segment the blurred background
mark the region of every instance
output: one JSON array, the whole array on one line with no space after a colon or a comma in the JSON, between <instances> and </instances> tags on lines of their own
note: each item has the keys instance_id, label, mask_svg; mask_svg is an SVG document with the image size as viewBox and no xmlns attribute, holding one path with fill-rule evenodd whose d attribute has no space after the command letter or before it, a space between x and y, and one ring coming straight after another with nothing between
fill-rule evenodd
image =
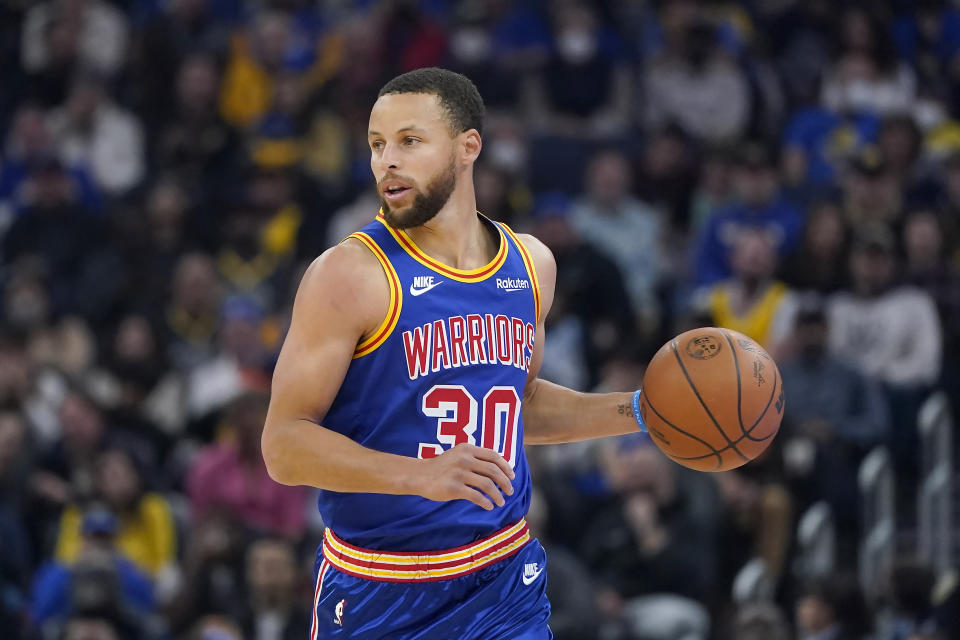
<instances>
[{"instance_id":1,"label":"blurred background","mask_svg":"<svg viewBox=\"0 0 960 640\"><path fill-rule=\"evenodd\" d=\"M553 628L559 640L944 640L960 638L960 530L952 416L960 396L960 9L951 0L637 0L582 2L571 0L0 0L0 635L7 639L122 640L299 640L307 635L315 548L323 530L310 489L278 486L266 473L258 448L271 374L299 277L312 258L370 220L377 211L366 142L367 117L381 84L400 72L435 64L463 72L476 83L490 110L476 180L479 210L544 240L556 255L559 274L542 376L581 390L634 390L641 382L644 364L666 339L696 325L722 325L751 335L778 360L787 394L781 434L762 460L725 474L698 474L668 463L644 437L528 449L537 487L529 520L549 551Z\"/></svg>"}]
</instances>

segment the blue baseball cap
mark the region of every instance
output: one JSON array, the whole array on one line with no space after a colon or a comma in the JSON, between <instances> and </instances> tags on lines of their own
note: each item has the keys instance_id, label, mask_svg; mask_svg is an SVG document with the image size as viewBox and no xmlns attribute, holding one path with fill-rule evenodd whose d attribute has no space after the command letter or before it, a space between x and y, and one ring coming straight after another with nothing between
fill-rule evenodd
<instances>
[{"instance_id":1,"label":"blue baseball cap","mask_svg":"<svg viewBox=\"0 0 960 640\"><path fill-rule=\"evenodd\" d=\"M90 510L85 513L82 521L82 533L86 535L112 535L116 532L117 526L117 520L113 513L106 509L101 507L97 507Z\"/></svg>"}]
</instances>

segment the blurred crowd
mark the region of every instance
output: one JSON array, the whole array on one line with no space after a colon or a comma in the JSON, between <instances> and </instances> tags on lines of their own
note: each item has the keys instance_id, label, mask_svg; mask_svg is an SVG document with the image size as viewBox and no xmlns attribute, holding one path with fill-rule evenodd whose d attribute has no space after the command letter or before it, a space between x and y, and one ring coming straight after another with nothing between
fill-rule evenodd
<instances>
[{"instance_id":1,"label":"blurred crowd","mask_svg":"<svg viewBox=\"0 0 960 640\"><path fill-rule=\"evenodd\" d=\"M765 457L737 471L712 476L680 469L639 436L586 444L528 448L537 487L529 521L549 551L553 630L559 640L861 640L943 640L960 637L958 582L905 555L885 582L866 592L855 577L861 508L855 474L865 454L880 444L892 451L904 531L911 531L918 473L917 411L932 391L945 390L956 408L960 393L960 7L950 0L596 0L0 0L0 634L4 639L81 640L299 640L307 635L314 554L323 529L311 489L277 485L267 474L258 448L272 372L299 277L312 258L373 218L379 205L369 172L366 121L380 85L398 73L434 64L462 72L476 83L489 108L483 150L475 175L479 210L546 241L558 259L557 293L548 324L544 377L581 390L633 390L642 380L644 364L665 340L693 326L720 325L745 333L764 345L779 363L787 401L782 431ZM816 503L827 505L840 531L836 565L816 572L798 564L796 533L799 516Z\"/></svg>"}]
</instances>

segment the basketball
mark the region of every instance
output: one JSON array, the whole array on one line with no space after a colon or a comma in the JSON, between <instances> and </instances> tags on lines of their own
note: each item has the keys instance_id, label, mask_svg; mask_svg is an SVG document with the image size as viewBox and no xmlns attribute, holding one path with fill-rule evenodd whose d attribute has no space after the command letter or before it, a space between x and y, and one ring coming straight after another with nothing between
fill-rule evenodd
<instances>
[{"instance_id":1,"label":"basketball","mask_svg":"<svg viewBox=\"0 0 960 640\"><path fill-rule=\"evenodd\" d=\"M769 445L778 432L784 409L782 383L776 363L758 343L738 332L723 328L708 327L694 329L679 335L661 347L649 364L644 376L641 411L652 440L669 458L682 465L699 471L722 471L739 467L760 455Z\"/></svg>"}]
</instances>

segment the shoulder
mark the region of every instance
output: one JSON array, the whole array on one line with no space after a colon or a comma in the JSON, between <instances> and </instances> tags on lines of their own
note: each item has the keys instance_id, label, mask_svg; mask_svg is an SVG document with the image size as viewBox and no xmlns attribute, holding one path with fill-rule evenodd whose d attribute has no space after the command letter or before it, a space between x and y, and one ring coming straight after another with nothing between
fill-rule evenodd
<instances>
[{"instance_id":1,"label":"shoulder","mask_svg":"<svg viewBox=\"0 0 960 640\"><path fill-rule=\"evenodd\" d=\"M546 273L556 273L556 262L551 250L541 241L531 234L521 233L516 235L517 237L530 254L538 273L541 278Z\"/></svg>"},{"instance_id":2,"label":"shoulder","mask_svg":"<svg viewBox=\"0 0 960 640\"><path fill-rule=\"evenodd\" d=\"M551 250L541 241L532 235L528 234L517 234L517 238L527 250L533 263L541 298L541 309L539 321L543 321L553 304L557 270L556 262Z\"/></svg>"},{"instance_id":3,"label":"shoulder","mask_svg":"<svg viewBox=\"0 0 960 640\"><path fill-rule=\"evenodd\" d=\"M313 261L304 273L296 301L301 305L329 305L339 311L352 307L361 308L368 306L370 301L389 294L383 265L372 249L356 238L350 238L327 250Z\"/></svg>"}]
</instances>

